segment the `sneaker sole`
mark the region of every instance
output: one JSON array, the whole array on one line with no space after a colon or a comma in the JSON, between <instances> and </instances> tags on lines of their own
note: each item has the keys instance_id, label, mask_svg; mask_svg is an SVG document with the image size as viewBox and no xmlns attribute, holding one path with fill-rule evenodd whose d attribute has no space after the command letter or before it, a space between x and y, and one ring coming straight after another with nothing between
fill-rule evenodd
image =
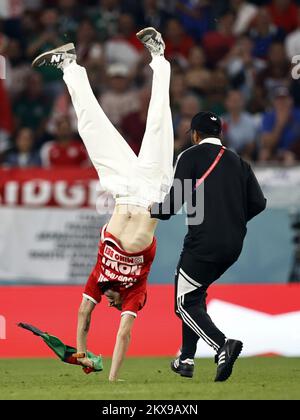
<instances>
[{"instance_id":1,"label":"sneaker sole","mask_svg":"<svg viewBox=\"0 0 300 420\"><path fill-rule=\"evenodd\" d=\"M69 43L57 48L47 52L43 53L36 58L32 63L32 67L33 67L37 66L39 61L40 61L49 55L51 55L61 53L66 53L71 50L75 50L75 46L73 43Z\"/></svg>"},{"instance_id":2,"label":"sneaker sole","mask_svg":"<svg viewBox=\"0 0 300 420\"><path fill-rule=\"evenodd\" d=\"M176 370L173 365L173 363L171 363L171 370L175 373L181 376L181 377L192 378L193 376L193 372L188 372L180 370Z\"/></svg>"},{"instance_id":3,"label":"sneaker sole","mask_svg":"<svg viewBox=\"0 0 300 420\"><path fill-rule=\"evenodd\" d=\"M155 36L159 34L161 36L162 46L163 44L163 49L165 49L165 43L162 37L162 34L154 28L152 27L148 27L136 33L136 36L142 44L144 44L147 48L147 41L144 40L144 37L149 34L150 38L154 35L156 35Z\"/></svg>"},{"instance_id":4,"label":"sneaker sole","mask_svg":"<svg viewBox=\"0 0 300 420\"><path fill-rule=\"evenodd\" d=\"M233 367L235 363L242 351L243 347L243 343L239 342L235 345L232 354L223 370L220 373L215 379L215 382L223 382L227 380L232 375Z\"/></svg>"}]
</instances>

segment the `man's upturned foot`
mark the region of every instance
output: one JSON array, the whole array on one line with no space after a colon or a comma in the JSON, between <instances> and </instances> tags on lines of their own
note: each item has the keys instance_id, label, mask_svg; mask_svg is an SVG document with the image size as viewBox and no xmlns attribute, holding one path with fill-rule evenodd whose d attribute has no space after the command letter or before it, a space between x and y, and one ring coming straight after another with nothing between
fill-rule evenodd
<instances>
[{"instance_id":1,"label":"man's upturned foot","mask_svg":"<svg viewBox=\"0 0 300 420\"><path fill-rule=\"evenodd\" d=\"M73 43L69 43L52 50L44 53L40 55L33 61L32 66L37 67L47 66L54 67L59 69L63 69L66 63L70 63L74 61L76 62L76 52L75 47Z\"/></svg>"}]
</instances>

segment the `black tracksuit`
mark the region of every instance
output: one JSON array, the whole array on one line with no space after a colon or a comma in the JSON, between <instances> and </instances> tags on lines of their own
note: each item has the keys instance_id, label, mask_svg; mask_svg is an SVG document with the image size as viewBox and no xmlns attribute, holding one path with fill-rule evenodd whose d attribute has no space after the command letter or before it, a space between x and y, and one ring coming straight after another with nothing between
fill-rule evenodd
<instances>
[{"instance_id":1,"label":"black tracksuit","mask_svg":"<svg viewBox=\"0 0 300 420\"><path fill-rule=\"evenodd\" d=\"M215 281L237 260L242 250L244 240L247 230L247 222L264 210L266 206L266 201L255 176L249 164L244 161L232 151L226 150L220 160L201 186L195 192L187 191L187 187L176 193L175 182L169 194L163 204L155 204L151 210L151 217L163 220L167 220L178 212L186 201L189 214L193 216L189 221L189 226L176 274L176 312L181 318L183 322L183 337L182 360L194 357L198 339L202 338L217 351L222 347L225 341L225 335L216 328L206 311L206 290ZM205 143L194 146L183 153L178 160L174 178L182 183L189 178L194 189L197 181L202 177L215 161L221 149L221 144L208 143L212 139L207 139ZM196 212L204 210L203 223L194 224L195 213L190 210L196 207ZM204 201L199 193L200 188L204 188Z\"/></svg>"}]
</instances>

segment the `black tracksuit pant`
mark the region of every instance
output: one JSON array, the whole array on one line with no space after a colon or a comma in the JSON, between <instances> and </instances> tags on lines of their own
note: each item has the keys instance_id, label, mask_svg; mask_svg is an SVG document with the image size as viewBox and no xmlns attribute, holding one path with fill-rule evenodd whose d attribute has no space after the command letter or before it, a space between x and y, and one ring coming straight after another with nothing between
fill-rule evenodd
<instances>
[{"instance_id":1,"label":"black tracksuit pant","mask_svg":"<svg viewBox=\"0 0 300 420\"><path fill-rule=\"evenodd\" d=\"M214 324L207 312L206 301L208 287L222 275L234 262L223 263L203 262L197 261L187 253L183 252L177 267L175 282L175 290L176 314L182 319L182 334L183 338L181 359L184 360L188 358L193 359L195 355L199 338L201 338L217 352L224 345L226 338L224 334Z\"/></svg>"},{"instance_id":2,"label":"black tracksuit pant","mask_svg":"<svg viewBox=\"0 0 300 420\"><path fill-rule=\"evenodd\" d=\"M208 137L206 141L192 147L180 155L177 162L173 185L164 202L154 204L151 209L151 217L163 220L168 220L182 208L183 204L187 203L188 225L188 232L185 238L183 252L178 267L176 278L176 311L183 322L183 358L194 358L197 342L200 337L218 352L225 341L225 336L213 323L206 311L206 289L223 274L237 259L242 251L243 243L247 230L247 222L266 209L266 200L250 165L230 150L225 150L222 156L223 149L220 140ZM205 184L201 194L198 184L205 177ZM192 185L185 182L192 181Z\"/></svg>"}]
</instances>

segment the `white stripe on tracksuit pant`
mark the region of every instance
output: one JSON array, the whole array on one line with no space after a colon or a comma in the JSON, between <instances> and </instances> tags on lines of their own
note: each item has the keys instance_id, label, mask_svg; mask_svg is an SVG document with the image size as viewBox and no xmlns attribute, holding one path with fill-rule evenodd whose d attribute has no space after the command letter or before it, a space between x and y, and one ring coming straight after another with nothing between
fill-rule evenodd
<instances>
[{"instance_id":1,"label":"white stripe on tracksuit pant","mask_svg":"<svg viewBox=\"0 0 300 420\"><path fill-rule=\"evenodd\" d=\"M105 114L94 95L85 69L74 62L64 69L64 80L69 90L78 119L78 131L85 145L91 160L98 173L102 187L107 191L113 194L118 204L132 204L147 207L152 203L163 201L172 184L173 178L173 163L174 137L169 95L170 77L170 64L163 56L155 56L150 65L153 70L152 94L148 114L146 129L139 156L135 155L128 144L112 124Z\"/></svg>"}]
</instances>

